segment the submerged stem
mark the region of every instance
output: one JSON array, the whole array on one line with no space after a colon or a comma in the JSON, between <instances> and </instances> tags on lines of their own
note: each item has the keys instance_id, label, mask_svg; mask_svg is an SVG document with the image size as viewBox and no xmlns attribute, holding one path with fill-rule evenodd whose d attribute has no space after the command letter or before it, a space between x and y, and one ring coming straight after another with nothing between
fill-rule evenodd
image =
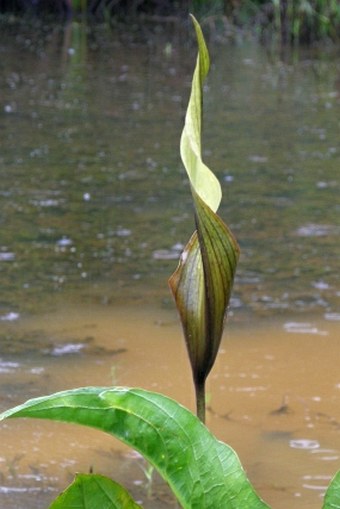
<instances>
[{"instance_id":1,"label":"submerged stem","mask_svg":"<svg viewBox=\"0 0 340 509\"><path fill-rule=\"evenodd\" d=\"M201 421L204 425L205 423L206 406L205 395L205 381L201 382L195 382L196 407L196 412L197 416Z\"/></svg>"}]
</instances>

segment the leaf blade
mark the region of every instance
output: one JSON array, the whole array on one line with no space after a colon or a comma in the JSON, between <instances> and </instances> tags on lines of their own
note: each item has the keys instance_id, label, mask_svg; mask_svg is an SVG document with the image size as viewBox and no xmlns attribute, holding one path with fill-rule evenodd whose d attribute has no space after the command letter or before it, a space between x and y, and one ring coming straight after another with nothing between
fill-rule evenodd
<instances>
[{"instance_id":1,"label":"leaf blade","mask_svg":"<svg viewBox=\"0 0 340 509\"><path fill-rule=\"evenodd\" d=\"M330 483L326 492L324 499L324 503L322 507L322 509L340 509L340 471L338 471L333 478Z\"/></svg>"},{"instance_id":2,"label":"leaf blade","mask_svg":"<svg viewBox=\"0 0 340 509\"><path fill-rule=\"evenodd\" d=\"M226 509L267 509L268 507L258 496L249 482L235 452L228 446L218 441L194 415L176 402L162 395L139 389L94 387L88 387L67 391L29 401L0 415L0 419L19 417L31 417L83 424L108 432L137 450L156 467L159 472L168 483L184 509L215 509L219 507Z\"/></svg>"},{"instance_id":3,"label":"leaf blade","mask_svg":"<svg viewBox=\"0 0 340 509\"><path fill-rule=\"evenodd\" d=\"M49 509L98 509L100 506L100 509L141 509L142 506L136 503L125 489L119 484L104 476L96 474L77 474L72 484L56 498L49 507Z\"/></svg>"}]
</instances>

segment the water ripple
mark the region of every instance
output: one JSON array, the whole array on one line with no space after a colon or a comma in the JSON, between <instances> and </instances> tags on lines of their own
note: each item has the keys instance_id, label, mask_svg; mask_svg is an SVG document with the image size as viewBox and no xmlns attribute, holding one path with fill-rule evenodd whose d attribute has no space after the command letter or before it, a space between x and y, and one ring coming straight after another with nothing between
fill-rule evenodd
<instances>
[{"instance_id":1,"label":"water ripple","mask_svg":"<svg viewBox=\"0 0 340 509\"><path fill-rule=\"evenodd\" d=\"M7 252L0 252L0 262L3 261L13 261L15 258L15 253L5 251Z\"/></svg>"},{"instance_id":2,"label":"water ripple","mask_svg":"<svg viewBox=\"0 0 340 509\"><path fill-rule=\"evenodd\" d=\"M19 319L20 316L19 313L15 312L9 312L5 314L0 316L0 321L7 321L11 322L16 320Z\"/></svg>"},{"instance_id":3,"label":"water ripple","mask_svg":"<svg viewBox=\"0 0 340 509\"><path fill-rule=\"evenodd\" d=\"M340 313L335 312L333 313L325 313L325 315L324 316L326 320L335 321L340 321Z\"/></svg>"},{"instance_id":4,"label":"water ripple","mask_svg":"<svg viewBox=\"0 0 340 509\"><path fill-rule=\"evenodd\" d=\"M329 334L327 333L329 332L320 330L315 326L308 322L288 322L284 324L284 327L285 331L289 333L293 333L310 334L322 335L324 336Z\"/></svg>"},{"instance_id":5,"label":"water ripple","mask_svg":"<svg viewBox=\"0 0 340 509\"><path fill-rule=\"evenodd\" d=\"M307 224L300 227L296 230L296 235L303 237L316 237L332 235L340 235L340 227L334 225L320 224L312 224Z\"/></svg>"},{"instance_id":6,"label":"water ripple","mask_svg":"<svg viewBox=\"0 0 340 509\"><path fill-rule=\"evenodd\" d=\"M317 440L305 439L293 439L289 441L289 445L291 448L309 450L314 450L319 448L320 446L319 442Z\"/></svg>"}]
</instances>

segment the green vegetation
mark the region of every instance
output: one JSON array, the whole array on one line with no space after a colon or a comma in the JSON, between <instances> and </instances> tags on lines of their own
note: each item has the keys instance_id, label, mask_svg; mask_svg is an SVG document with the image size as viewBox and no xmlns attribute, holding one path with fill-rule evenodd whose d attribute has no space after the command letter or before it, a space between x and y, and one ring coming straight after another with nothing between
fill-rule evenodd
<instances>
[{"instance_id":1,"label":"green vegetation","mask_svg":"<svg viewBox=\"0 0 340 509\"><path fill-rule=\"evenodd\" d=\"M295 43L304 42L304 43L329 38L335 40L339 38L340 18L340 3L336 0L272 0L273 16L272 15L271 27L273 31L281 36L282 42L286 43L291 42Z\"/></svg>"},{"instance_id":2,"label":"green vegetation","mask_svg":"<svg viewBox=\"0 0 340 509\"><path fill-rule=\"evenodd\" d=\"M203 82L209 67L209 57L200 27L194 18L199 50L181 144L181 155L189 177L193 197L197 230L187 244L178 268L171 278L170 283L182 321L196 388L199 418L176 402L162 395L140 389L93 387L70 390L31 400L0 415L0 420L21 417L40 418L86 425L113 435L138 451L154 466L168 483L183 509L269 509L268 505L261 500L248 480L236 454L229 446L216 439L203 424L204 418L204 384L217 355L223 327L225 311L229 301L238 255L238 246L230 231L216 214L221 198L221 192L217 180L201 159L202 94ZM51 504L50 509L80 508L135 509L139 507L123 487L102 475L77 475L74 483ZM340 509L340 471L332 481L325 496L323 509Z\"/></svg>"},{"instance_id":3,"label":"green vegetation","mask_svg":"<svg viewBox=\"0 0 340 509\"><path fill-rule=\"evenodd\" d=\"M135 503L131 497L122 486L108 478L100 475L84 474L77 474L74 481L65 492L61 493L51 505L50 509L80 508L95 507L118 509L139 509L141 506Z\"/></svg>"},{"instance_id":4,"label":"green vegetation","mask_svg":"<svg viewBox=\"0 0 340 509\"><path fill-rule=\"evenodd\" d=\"M231 26L250 30L256 33L261 39L266 41L278 39L282 44L310 43L321 40L330 39L335 41L339 40L340 20L340 3L336 0L257 0L240 2L234 1L192 0L192 12L204 17L219 16L226 21L224 26Z\"/></svg>"},{"instance_id":5,"label":"green vegetation","mask_svg":"<svg viewBox=\"0 0 340 509\"><path fill-rule=\"evenodd\" d=\"M32 417L84 424L112 434L141 453L145 458L151 462L168 483L183 509L198 508L212 509L218 507L250 509L264 509L268 507L258 497L247 479L235 452L228 446L217 440L194 415L176 402L164 396L139 389L111 388L85 388L58 393L53 395L32 400L17 408L4 413L2 417ZM96 497L101 495L102 489L95 489L96 505L74 505L78 507L96 508L101 506ZM67 497L63 495L61 504L52 505L51 509L65 509L70 506L66 504ZM81 480L84 488L91 493L92 487L88 488L87 483L92 482L92 476L87 476ZM137 507L134 505L123 505L118 507ZM72 485L72 492L76 488Z\"/></svg>"},{"instance_id":6,"label":"green vegetation","mask_svg":"<svg viewBox=\"0 0 340 509\"><path fill-rule=\"evenodd\" d=\"M340 27L340 3L336 0L248 0L244 1L220 0L191 0L181 1L164 0L153 2L149 0L101 0L93 1L89 0L27 1L18 1L8 0L1 3L0 12L15 12L21 15L27 13L37 16L45 15L52 15L56 21L63 17L67 19L73 16L86 16L95 21L104 21L111 24L117 21L123 22L132 18L139 18L139 22L144 23L148 21L186 20L189 12L193 12L210 30L216 31L228 36L232 36L239 32L251 32L264 41L277 40L284 44L309 43L325 39L335 41L339 39Z\"/></svg>"}]
</instances>

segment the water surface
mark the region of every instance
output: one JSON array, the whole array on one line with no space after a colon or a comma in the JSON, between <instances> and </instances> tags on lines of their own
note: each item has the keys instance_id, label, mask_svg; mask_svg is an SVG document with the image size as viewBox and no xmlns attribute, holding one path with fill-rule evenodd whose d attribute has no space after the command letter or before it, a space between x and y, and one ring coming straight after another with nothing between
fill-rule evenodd
<instances>
[{"instance_id":1,"label":"water surface","mask_svg":"<svg viewBox=\"0 0 340 509\"><path fill-rule=\"evenodd\" d=\"M86 30L75 23L65 28L2 27L0 78L0 200L1 204L0 231L0 406L4 409L33 396L82 385L136 385L163 392L194 408L189 368L178 322L166 283L194 226L189 188L177 151L189 91L195 51L186 31L143 26L137 33ZM224 196L220 212L238 238L242 251L230 311L230 326L209 383L210 403L208 424L215 434L235 447L259 493L276 508L319 508L326 484L339 467L340 434L338 357L340 332L339 237L339 66L335 49L302 50L283 61L256 43L218 45L211 41L212 67L205 94L204 158L221 180ZM43 508L72 479L73 472L92 470L113 476L130 487L137 499L150 508L176 507L169 494L157 479L151 488L146 484L143 461L112 439L92 431L77 428L39 422L11 421L2 426L0 465L0 505L10 509Z\"/></svg>"}]
</instances>

